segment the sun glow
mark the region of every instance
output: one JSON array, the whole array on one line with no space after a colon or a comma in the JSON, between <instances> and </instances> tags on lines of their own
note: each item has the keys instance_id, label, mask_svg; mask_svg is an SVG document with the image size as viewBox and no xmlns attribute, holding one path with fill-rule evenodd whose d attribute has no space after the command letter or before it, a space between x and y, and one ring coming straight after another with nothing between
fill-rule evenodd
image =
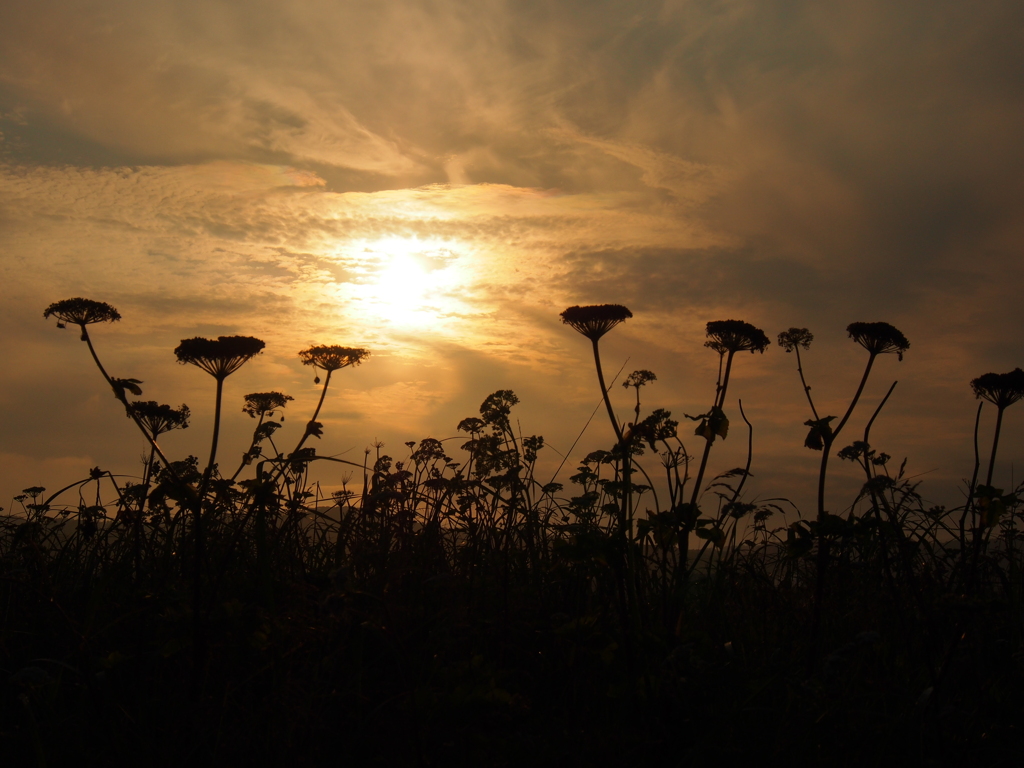
<instances>
[{"instance_id":1,"label":"sun glow","mask_svg":"<svg viewBox=\"0 0 1024 768\"><path fill-rule=\"evenodd\" d=\"M451 243L439 241L423 241L416 238L389 237L361 244L365 279L361 296L368 310L392 325L438 327L454 308L450 291L459 281L459 258Z\"/></svg>"}]
</instances>

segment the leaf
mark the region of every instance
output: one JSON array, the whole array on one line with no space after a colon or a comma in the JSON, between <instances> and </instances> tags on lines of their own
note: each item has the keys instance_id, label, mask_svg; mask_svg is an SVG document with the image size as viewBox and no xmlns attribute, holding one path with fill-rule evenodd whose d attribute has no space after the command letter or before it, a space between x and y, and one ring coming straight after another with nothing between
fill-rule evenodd
<instances>
[{"instance_id":1,"label":"leaf","mask_svg":"<svg viewBox=\"0 0 1024 768\"><path fill-rule=\"evenodd\" d=\"M142 396L142 389L138 386L143 381L133 378L112 378L111 382L115 397L123 402L126 402L125 390L136 396Z\"/></svg>"},{"instance_id":2,"label":"leaf","mask_svg":"<svg viewBox=\"0 0 1024 768\"><path fill-rule=\"evenodd\" d=\"M826 442L831 442L832 436L832 429L829 423L837 417L833 416L828 416L821 419L805 421L805 425L811 427L810 431L805 439L804 444L808 449L819 451L823 450Z\"/></svg>"},{"instance_id":3,"label":"leaf","mask_svg":"<svg viewBox=\"0 0 1024 768\"><path fill-rule=\"evenodd\" d=\"M703 437L710 442L713 442L716 436L726 439L729 428L729 421L722 410L716 407L701 417L687 417L692 419L701 418L701 421L695 431L695 435Z\"/></svg>"}]
</instances>

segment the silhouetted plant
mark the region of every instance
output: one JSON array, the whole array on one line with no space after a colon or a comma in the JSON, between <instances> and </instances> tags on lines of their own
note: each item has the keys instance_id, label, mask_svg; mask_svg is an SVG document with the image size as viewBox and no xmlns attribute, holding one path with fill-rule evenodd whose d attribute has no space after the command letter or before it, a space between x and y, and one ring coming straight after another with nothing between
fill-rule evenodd
<instances>
[{"instance_id":1,"label":"silhouetted plant","mask_svg":"<svg viewBox=\"0 0 1024 768\"><path fill-rule=\"evenodd\" d=\"M115 322L121 319L119 312L110 304L78 297L51 303L44 312L44 318L56 317L57 321L57 328L64 328L67 324L78 325L81 330L81 341L87 341L88 337L86 330L87 325L105 322Z\"/></svg>"},{"instance_id":2,"label":"silhouetted plant","mask_svg":"<svg viewBox=\"0 0 1024 768\"><path fill-rule=\"evenodd\" d=\"M125 392L141 397L140 380L132 378L116 378L110 376L101 362L96 351L87 327L92 324L115 322L121 319L120 313L109 304L78 297L51 303L44 312L44 318L56 317L58 328L64 328L68 324L78 325L81 332L80 339L86 343L96 366L118 400L125 407L126 413L133 420L166 466L169 461L163 454L161 449L147 429L132 412Z\"/></svg>"},{"instance_id":3,"label":"silhouetted plant","mask_svg":"<svg viewBox=\"0 0 1024 768\"><path fill-rule=\"evenodd\" d=\"M831 425L836 416L820 417L815 407L803 374L799 353L800 348L807 349L813 337L806 329L791 329L779 335L779 344L787 350L796 352L801 383L815 418L804 423L811 428L804 442L806 447L822 452L819 470L817 494L817 521L814 531L818 537L817 566L811 653L808 660L812 666L816 663L826 571L829 563L829 532L840 525L831 521L825 507L825 494L828 463L834 442L851 417L858 403L877 357L883 354L896 354L900 362L910 345L904 334L890 324L882 322L854 322L847 327L848 336L868 352L869 356L857 389L845 413L834 429Z\"/></svg>"},{"instance_id":4,"label":"silhouetted plant","mask_svg":"<svg viewBox=\"0 0 1024 768\"><path fill-rule=\"evenodd\" d=\"M899 361L903 361L903 355L910 345L905 336L897 329L888 323L880 322L867 323L859 322L850 324L847 328L848 336L868 351L869 357L857 389L844 415L833 430L828 422L836 417L825 417L812 426L812 432L821 437L822 453L818 483L818 515L820 520L826 514L825 505L825 487L828 462L832 446L840 433L849 420L862 394L876 358L882 354L896 354Z\"/></svg>"},{"instance_id":5,"label":"silhouetted plant","mask_svg":"<svg viewBox=\"0 0 1024 768\"><path fill-rule=\"evenodd\" d=\"M275 411L283 409L287 403L293 401L293 397L274 391L269 392L252 393L245 396L245 404L241 410L252 418L262 418L274 415Z\"/></svg>"},{"instance_id":6,"label":"silhouetted plant","mask_svg":"<svg viewBox=\"0 0 1024 768\"><path fill-rule=\"evenodd\" d=\"M986 481L987 486L991 487L997 449L1001 430L1003 415L1006 408L1024 398L1024 370L1018 368L1004 374L988 373L971 381L971 387L976 397L988 401L997 407L997 415L992 447Z\"/></svg>"},{"instance_id":7,"label":"silhouetted plant","mask_svg":"<svg viewBox=\"0 0 1024 768\"><path fill-rule=\"evenodd\" d=\"M950 510L926 506L905 466L870 446L870 428L888 398L877 406L861 438L837 454L860 465L866 479L849 512L771 528L782 502L739 498L751 473L753 429L748 423L747 462L700 483L700 513L686 484L689 459L669 411L641 412L641 389L656 378L642 369L626 377L631 423L617 425L616 443L586 455L571 478L575 496L533 479L544 438L522 433L512 416L519 399L510 389L491 393L474 416L458 423L464 455L434 437L406 443L406 458L368 449L362 465L300 447L287 456L257 447L281 429L280 412L292 398L275 391L248 394L241 409L256 422L245 479L222 478L192 457L161 466L153 460L148 517L127 515L146 504L146 486L97 467L84 479L49 495L40 484L17 496L18 512L0 518L0 604L4 605L3 650L12 696L0 697L0 713L12 723L4 757L31 765L31 742L17 724L34 706L43 759L55 763L64 742L92 744L93 722L109 722L110 753L136 754L138 739L168 732L167 762L184 762L203 750L231 764L274 759L273 744L297 764L330 762L336 738L319 753L315 737L342 729L347 751L396 765L451 762L451 742L488 744L462 762L487 763L494 743L528 745L508 759L526 763L549 745L558 760L569 732L595 744L578 762L614 755L645 764L667 762L658 749L685 739L694 758L718 759L721 744L751 739L760 748L872 764L906 753L941 760L949 746L966 762L998 763L987 749L1016 710L1022 625L1017 605L1020 577L1018 494L977 487L980 521L973 547L959 545ZM725 435L724 405L734 353L764 351L765 339L737 320L709 325L708 347L720 354L713 410L698 417L704 445ZM187 420L187 409L127 400L138 380L107 380L150 441ZM779 344L794 353L812 415L807 445L834 452L837 417L819 418L799 361L814 337L804 328L780 333ZM808 621L824 569L813 563L832 542L829 601L840 607L812 632L822 661L807 680ZM910 345L890 326L853 324L850 334L870 355L900 354ZM1005 410L1024 395L1018 371L972 381L976 396ZM363 488L321 489L312 470L326 460L363 472ZM206 568L188 571L193 513L200 498L205 512ZM656 489L638 483L647 451L657 453L666 471L669 505L660 502ZM594 343L624 316L571 317ZM329 371L356 364L352 356L313 353L308 363ZM680 556L683 531L695 531L703 546L689 566ZM974 554L978 574L963 589L964 554ZM636 512L636 535L623 542L623 511ZM204 593L182 599L202 572ZM96 717L79 718L84 694ZM324 429L314 417L302 438ZM265 736L253 735L252 722L267 723ZM738 722L734 714L755 709L761 714Z\"/></svg>"},{"instance_id":8,"label":"silhouetted plant","mask_svg":"<svg viewBox=\"0 0 1024 768\"><path fill-rule=\"evenodd\" d=\"M204 475L206 478L212 472L216 457L220 430L224 380L264 349L266 343L257 338L246 336L220 336L216 340L198 337L183 340L174 351L179 363L193 365L209 373L216 381L216 394L213 432L210 455Z\"/></svg>"},{"instance_id":9,"label":"silhouetted plant","mask_svg":"<svg viewBox=\"0 0 1024 768\"><path fill-rule=\"evenodd\" d=\"M708 322L706 328L707 339L705 346L719 353L719 369L714 402L709 412L690 419L701 420L694 433L705 439L705 448L697 473L690 503L695 509L701 494L703 479L712 445L717 437L727 438L729 423L724 408L735 353L745 351L763 353L770 343L763 331L748 323L736 320Z\"/></svg>"},{"instance_id":10,"label":"silhouetted plant","mask_svg":"<svg viewBox=\"0 0 1024 768\"><path fill-rule=\"evenodd\" d=\"M800 350L809 350L814 335L806 328L797 328L793 327L779 334L777 343L788 353L795 353L797 361L797 368L805 394L816 422L820 419L810 393L811 388L806 382L803 371ZM815 447L821 439L819 435L813 439L809 436L805 443L810 448L818 451L821 447Z\"/></svg>"},{"instance_id":11,"label":"silhouetted plant","mask_svg":"<svg viewBox=\"0 0 1024 768\"><path fill-rule=\"evenodd\" d=\"M572 327L591 341L592 345L599 385L616 438L620 443L624 435L611 405L600 359L599 346L599 339L616 326L633 316L625 306L614 304L604 305L573 306L566 309L560 315L562 322Z\"/></svg>"},{"instance_id":12,"label":"silhouetted plant","mask_svg":"<svg viewBox=\"0 0 1024 768\"><path fill-rule=\"evenodd\" d=\"M322 433L322 425L317 422L317 418L321 410L332 375L337 370L358 365L369 356L370 352L364 349L344 347L336 345L318 345L298 352L303 365L313 366L314 370L323 369L326 373L319 400L312 416L307 424L304 434L293 452L299 451L309 436L319 437ZM320 378L316 375L314 381L319 384Z\"/></svg>"},{"instance_id":13,"label":"silhouetted plant","mask_svg":"<svg viewBox=\"0 0 1024 768\"><path fill-rule=\"evenodd\" d=\"M247 336L220 336L216 340L198 337L183 340L174 351L179 363L193 365L209 373L216 380L216 392L213 433L209 458L197 491L193 507L194 535L193 611L194 619L192 687L192 695L198 695L199 676L206 657L206 625L205 608L202 597L202 581L206 560L205 556L206 538L203 507L215 467L220 430L224 380L265 348L265 341Z\"/></svg>"},{"instance_id":14,"label":"silhouetted plant","mask_svg":"<svg viewBox=\"0 0 1024 768\"><path fill-rule=\"evenodd\" d=\"M177 408L164 404L159 404L155 401L133 401L130 406L132 411L155 438L162 434L174 430L187 428L190 415L190 411L187 405L183 404Z\"/></svg>"},{"instance_id":15,"label":"silhouetted plant","mask_svg":"<svg viewBox=\"0 0 1024 768\"><path fill-rule=\"evenodd\" d=\"M615 561L620 583L620 609L624 621L635 600L627 601L626 592L634 592L630 545L632 525L631 463L630 448L625 439L625 435L612 407L601 364L599 348L599 340L609 331L632 316L631 311L622 305L606 304L604 305L574 306L565 309L560 316L562 321L583 335L591 341L599 386L613 430L618 448L621 452L621 488L618 493L619 498L618 513L618 533L620 553Z\"/></svg>"},{"instance_id":16,"label":"silhouetted plant","mask_svg":"<svg viewBox=\"0 0 1024 768\"><path fill-rule=\"evenodd\" d=\"M245 395L242 411L251 417L258 420L249 445L243 455L241 463L231 477L232 480L236 479L243 469L254 461L261 453L260 445L264 440L269 441L276 452L272 436L281 426L285 416L280 416L280 422L265 420L272 417L295 398L276 391L265 392L253 393Z\"/></svg>"}]
</instances>

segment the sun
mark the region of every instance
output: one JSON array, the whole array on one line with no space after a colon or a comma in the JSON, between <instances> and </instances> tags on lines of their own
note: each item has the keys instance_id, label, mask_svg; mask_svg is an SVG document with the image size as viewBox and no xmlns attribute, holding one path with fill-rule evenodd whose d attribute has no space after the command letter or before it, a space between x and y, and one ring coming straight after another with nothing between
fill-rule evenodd
<instances>
[{"instance_id":1,"label":"sun","mask_svg":"<svg viewBox=\"0 0 1024 768\"><path fill-rule=\"evenodd\" d=\"M365 279L361 293L366 307L381 319L398 326L437 326L450 308L449 290L458 280L457 255L449 242L400 237L388 237L364 243L362 250Z\"/></svg>"}]
</instances>

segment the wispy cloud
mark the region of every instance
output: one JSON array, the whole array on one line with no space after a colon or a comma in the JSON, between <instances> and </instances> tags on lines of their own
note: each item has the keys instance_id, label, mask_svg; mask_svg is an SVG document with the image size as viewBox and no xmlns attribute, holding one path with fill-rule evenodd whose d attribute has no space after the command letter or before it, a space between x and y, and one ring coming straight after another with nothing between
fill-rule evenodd
<instances>
[{"instance_id":1,"label":"wispy cloud","mask_svg":"<svg viewBox=\"0 0 1024 768\"><path fill-rule=\"evenodd\" d=\"M524 409L567 445L589 413L587 352L557 324L557 312L571 303L615 301L630 304L637 317L607 341L609 355L658 370L661 404L693 413L701 409L715 362L701 346L704 321L739 316L773 331L806 324L819 334L821 390L841 393L856 364L842 330L851 320L885 320L899 325L914 342L892 411L894 443L921 448L923 462L954 482L963 460L972 402L965 382L987 369L1012 369L1024 344L1024 324L1015 312L1024 240L1024 94L1021 4L1005 1L832 5L784 2L519 3L407 0L389 3L166 1L79 3L43 0L10 9L0 30L0 263L5 286L3 353L25 367L0 373L8 398L67 403L46 416L51 431L87 421L99 406L77 395L53 359L66 339L41 335L25 324L53 299L82 294L117 304L126 320L104 339L110 354L168 393L192 380L163 369L176 337L233 332L256 333L270 342L260 370L311 391L292 357L303 344L340 341L372 347L376 354L355 376L338 424L357 443L383 435L362 433L385 408L390 441L401 429L443 433L494 385L530 392ZM800 403L784 355L770 353L738 372L737 388L769 438L797 446L784 460L800 464ZM60 446L24 419L2 449L40 457ZM949 442L921 439L941 431L921 403L950 418ZM41 367L53 380L34 390L28 370Z\"/></svg>"}]
</instances>

